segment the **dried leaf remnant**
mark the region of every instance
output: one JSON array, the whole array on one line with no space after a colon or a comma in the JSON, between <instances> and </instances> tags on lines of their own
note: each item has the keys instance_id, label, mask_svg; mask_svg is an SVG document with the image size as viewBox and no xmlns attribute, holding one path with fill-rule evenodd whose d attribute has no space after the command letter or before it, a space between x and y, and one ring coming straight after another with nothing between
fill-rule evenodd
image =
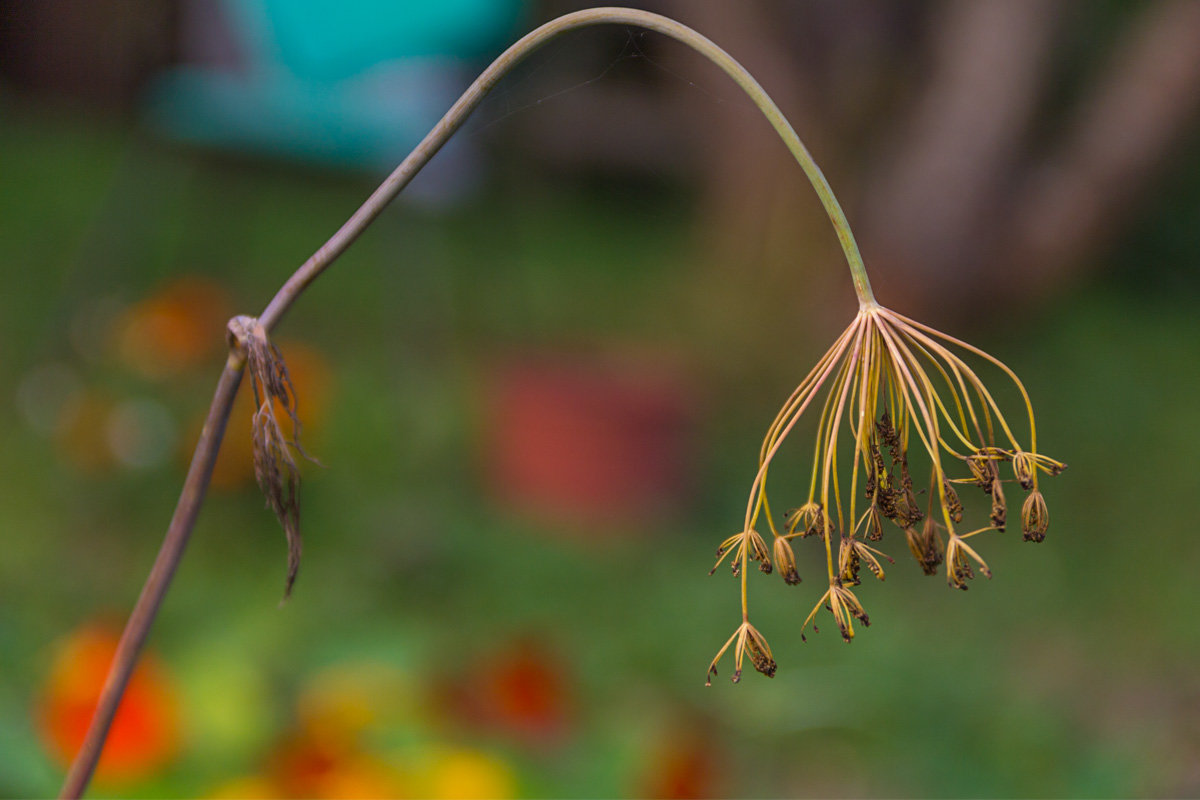
<instances>
[{"instance_id":1,"label":"dried leaf remnant","mask_svg":"<svg viewBox=\"0 0 1200 800\"><path fill-rule=\"evenodd\" d=\"M297 397L286 364L280 351L268 338L265 330L255 317L239 316L230 321L228 331L232 342L244 352L255 406L252 422L252 436L255 477L269 507L274 511L287 536L288 562L284 598L290 596L299 568L302 549L299 503L300 473L295 454L315 462L303 449L300 443L301 426L297 414ZM286 435L279 421L279 408L286 414L291 426L291 436Z\"/></svg>"}]
</instances>

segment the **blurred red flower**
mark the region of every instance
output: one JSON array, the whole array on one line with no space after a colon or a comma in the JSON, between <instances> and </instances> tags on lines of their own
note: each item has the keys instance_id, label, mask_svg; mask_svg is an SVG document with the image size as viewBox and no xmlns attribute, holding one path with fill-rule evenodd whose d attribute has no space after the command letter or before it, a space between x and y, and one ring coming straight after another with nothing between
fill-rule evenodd
<instances>
[{"instance_id":1,"label":"blurred red flower","mask_svg":"<svg viewBox=\"0 0 1200 800\"><path fill-rule=\"evenodd\" d=\"M718 753L701 725L679 725L672 727L648 753L649 761L636 792L636 796L685 800L721 796L717 789L719 760Z\"/></svg>"},{"instance_id":2,"label":"blurred red flower","mask_svg":"<svg viewBox=\"0 0 1200 800\"><path fill-rule=\"evenodd\" d=\"M568 734L572 715L570 691L563 664L548 648L530 637L518 640L489 658L482 659L474 670L443 688L442 705L455 720L471 730L485 729L522 739L530 744L545 745L554 744Z\"/></svg>"},{"instance_id":3,"label":"blurred red flower","mask_svg":"<svg viewBox=\"0 0 1200 800\"><path fill-rule=\"evenodd\" d=\"M139 661L114 720L95 775L97 781L110 784L130 783L149 776L170 762L178 752L181 732L177 693L168 676L153 654L144 653ZM35 713L41 738L49 751L63 765L68 764L82 744L118 644L117 633L99 624L91 624L74 631L58 645L45 684L36 704Z\"/></svg>"}]
</instances>

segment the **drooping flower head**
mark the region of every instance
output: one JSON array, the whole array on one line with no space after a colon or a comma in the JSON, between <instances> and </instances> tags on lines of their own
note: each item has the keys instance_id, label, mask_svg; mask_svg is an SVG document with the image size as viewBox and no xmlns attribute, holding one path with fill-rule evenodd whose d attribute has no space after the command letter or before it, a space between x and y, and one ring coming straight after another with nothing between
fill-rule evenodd
<instances>
[{"instance_id":1,"label":"drooping flower head","mask_svg":"<svg viewBox=\"0 0 1200 800\"><path fill-rule=\"evenodd\" d=\"M1025 541L1043 541L1049 517L1038 474L1059 474L1066 465L1038 452L1033 407L1025 387L1010 368L982 350L881 306L875 299L864 264L848 222L825 177L782 114L768 99L761 106L816 190L845 253L860 306L857 315L784 403L763 440L741 531L723 541L717 561L733 556L733 573L740 578L742 623L711 664L710 677L723 654L733 647L737 679L744 655L769 651L761 634L748 623L748 560L758 560L762 572L771 572L771 560L790 586L801 583L793 539L811 537L823 543L828 585L803 624L800 636L823 607L830 611L845 641L853 640L856 623L867 626L870 619L851 587L859 585L863 565L882 582L887 554L866 542L881 542L887 527L902 531L911 552L925 573L933 575L944 565L949 586L965 589L977 570L991 578L991 570L968 539L989 531L1003 531L1009 518L1004 483L1015 481L1028 495L1019 512ZM776 524L766 488L769 469L785 440L802 419L815 419L816 438L807 497ZM1003 410L977 370L981 366L1011 382L1024 407L1017 416ZM962 500L955 486L974 484L986 495L986 523L959 532L973 503ZM763 533L774 538L769 547Z\"/></svg>"},{"instance_id":2,"label":"drooping flower head","mask_svg":"<svg viewBox=\"0 0 1200 800\"><path fill-rule=\"evenodd\" d=\"M1021 511L1025 540L1042 541L1050 519L1038 483L1039 473L1057 475L1066 465L1037 452L1035 417L1024 385L1006 365L981 350L881 306L872 299L862 302L855 318L785 402L763 441L742 532L726 539L719 552L721 559L733 554L733 571L742 581L743 625L748 625L745 565L752 558L769 572L768 551L789 584L800 583L791 539L815 536L824 544L828 586L803 624L809 626L823 606L830 611L845 641L853 639L856 621L867 626L870 619L850 587L858 585L861 566L883 581L885 553L866 543L882 540L886 521L904 534L913 556L928 575L944 564L948 584L964 590L977 571L990 578L990 568L966 540L983 532L1004 530L1008 514L1003 484L1011 479L1029 493ZM773 459L806 412L816 419L817 434L808 494L803 505L785 514L777 528L768 496L766 479ZM1024 403L1021 425L1005 413L976 370L960 353L965 353L999 370L1011 381ZM959 531L966 512L955 485L973 484L987 494L987 524L965 533ZM756 630L753 636L736 634L726 646L735 645L735 659L740 662L740 649L762 639ZM758 528L771 532L775 545L769 548Z\"/></svg>"}]
</instances>

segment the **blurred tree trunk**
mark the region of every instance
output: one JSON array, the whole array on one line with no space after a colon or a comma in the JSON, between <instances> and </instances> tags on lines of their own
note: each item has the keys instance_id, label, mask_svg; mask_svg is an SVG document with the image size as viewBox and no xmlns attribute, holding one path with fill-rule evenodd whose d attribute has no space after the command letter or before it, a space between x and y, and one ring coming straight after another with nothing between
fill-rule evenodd
<instances>
[{"instance_id":1,"label":"blurred tree trunk","mask_svg":"<svg viewBox=\"0 0 1200 800\"><path fill-rule=\"evenodd\" d=\"M1200 3L1189 0L1150 3L1121 11L1130 17L1104 67L1087 76L1071 112L1045 104L1056 76L1055 49L1067 32L1066 25L1097 11L1055 0L965 0L928 6L855 3L729 3L718 0L664 0L656 7L713 36L756 75L784 110L821 164L851 217L882 301L936 322L994 314L1064 288L1130 221L1125 212L1151 191L1170 155L1193 125L1200 100ZM701 132L706 175L697 245L717 274L732 269L751 277L760 289L740 298L767 312L808 314L814 292L829 299L848 295L832 234L798 171L788 171L773 133L752 113L714 111L712 98L691 92L688 116ZM860 61L871 53L884 74L866 77ZM1038 139L1061 129L1048 149ZM840 310L842 302L820 302L815 307ZM914 71L895 74L894 64L908 64ZM747 318L743 307L729 317Z\"/></svg>"},{"instance_id":2,"label":"blurred tree trunk","mask_svg":"<svg viewBox=\"0 0 1200 800\"><path fill-rule=\"evenodd\" d=\"M713 39L750 70L779 104L818 161L851 219L881 301L937 324L997 315L1065 290L1135 218L1129 212L1150 195L1187 132L1194 131L1200 96L1200 1L1182 0L1100 7L1075 0L949 0L921 4L864 0L649 0L636 5L677 18ZM574 153L592 163L702 176L691 285L701 334L729 354L778 353L778 342L811 329L826 333L854 307L835 237L813 193L762 116L708 64L659 37L641 35L626 46L654 67L634 71L641 83L606 81L561 105L566 112L539 153ZM586 3L550 0L547 11L562 12ZM603 137L622 143L607 150L595 143Z\"/></svg>"},{"instance_id":3,"label":"blurred tree trunk","mask_svg":"<svg viewBox=\"0 0 1200 800\"><path fill-rule=\"evenodd\" d=\"M1044 161L1028 171L1014 200L1009 244L1005 256L1015 281L1038 292L1061 291L1084 269L1087 259L1095 257L1119 235L1132 207L1153 190L1177 146L1189 131L1193 136L1200 103L1200 2L1175 0L1148 5L1138 25L1130 29L1107 68L1075 111L1064 138Z\"/></svg>"},{"instance_id":4,"label":"blurred tree trunk","mask_svg":"<svg viewBox=\"0 0 1200 800\"><path fill-rule=\"evenodd\" d=\"M974 303L975 288L989 265L988 253L1003 233L995 224L1012 176L1020 163L1026 130L1033 115L1050 45L1057 4L1040 0L973 0L944 4L931 21L931 70L913 110L891 126L895 134L882 144L882 164L866 177L858 224L864 250L878 280L884 302L925 313L930 309Z\"/></svg>"}]
</instances>

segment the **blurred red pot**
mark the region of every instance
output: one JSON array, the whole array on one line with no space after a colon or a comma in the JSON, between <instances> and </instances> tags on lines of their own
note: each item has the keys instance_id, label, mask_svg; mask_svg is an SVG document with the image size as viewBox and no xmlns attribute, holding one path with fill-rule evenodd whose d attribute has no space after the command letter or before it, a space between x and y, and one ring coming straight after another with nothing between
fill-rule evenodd
<instances>
[{"instance_id":1,"label":"blurred red pot","mask_svg":"<svg viewBox=\"0 0 1200 800\"><path fill-rule=\"evenodd\" d=\"M486 399L485 461L489 486L501 504L551 525L579 529L638 527L659 521L680 509L692 483L690 466L695 416L694 399L679 368L641 359L557 356L512 358L491 374Z\"/></svg>"}]
</instances>

